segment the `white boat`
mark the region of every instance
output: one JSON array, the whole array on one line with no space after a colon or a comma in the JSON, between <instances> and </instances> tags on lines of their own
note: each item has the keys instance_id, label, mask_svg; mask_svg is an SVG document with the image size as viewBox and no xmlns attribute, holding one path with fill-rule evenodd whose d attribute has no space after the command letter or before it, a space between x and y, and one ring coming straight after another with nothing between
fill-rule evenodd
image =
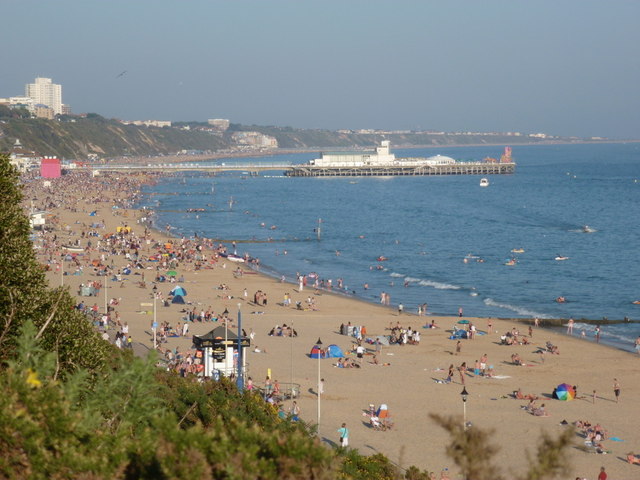
<instances>
[{"instance_id":1,"label":"white boat","mask_svg":"<svg viewBox=\"0 0 640 480\"><path fill-rule=\"evenodd\" d=\"M559 255L555 257L556 262L557 261L562 261L570 259L568 258L570 257L562 256Z\"/></svg>"},{"instance_id":2,"label":"white boat","mask_svg":"<svg viewBox=\"0 0 640 480\"><path fill-rule=\"evenodd\" d=\"M483 187L488 187L489 185L489 180L486 178L482 178L480 181L480 186Z\"/></svg>"},{"instance_id":3,"label":"white boat","mask_svg":"<svg viewBox=\"0 0 640 480\"><path fill-rule=\"evenodd\" d=\"M585 233L594 233L596 230L592 228L587 225L583 225L582 228L582 232Z\"/></svg>"},{"instance_id":4,"label":"white boat","mask_svg":"<svg viewBox=\"0 0 640 480\"><path fill-rule=\"evenodd\" d=\"M234 262L243 263L245 262L245 259L243 257L233 254L223 254L225 253L219 255L227 259Z\"/></svg>"}]
</instances>

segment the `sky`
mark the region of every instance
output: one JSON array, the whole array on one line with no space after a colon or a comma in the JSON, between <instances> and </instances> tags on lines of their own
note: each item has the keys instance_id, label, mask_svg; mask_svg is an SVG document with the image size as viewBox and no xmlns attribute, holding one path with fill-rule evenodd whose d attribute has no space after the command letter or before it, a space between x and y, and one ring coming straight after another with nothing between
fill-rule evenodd
<instances>
[{"instance_id":1,"label":"sky","mask_svg":"<svg viewBox=\"0 0 640 480\"><path fill-rule=\"evenodd\" d=\"M0 97L23 95L25 86L37 76L48 77L63 87L63 100L76 113L98 113L106 117L133 120L205 121L211 118L228 118L234 123L332 129L372 129L544 133L553 135L623 139L640 139L640 2L636 0L532 0L387 0L55 0L0 0L0 14L4 20L0 32Z\"/></svg>"}]
</instances>

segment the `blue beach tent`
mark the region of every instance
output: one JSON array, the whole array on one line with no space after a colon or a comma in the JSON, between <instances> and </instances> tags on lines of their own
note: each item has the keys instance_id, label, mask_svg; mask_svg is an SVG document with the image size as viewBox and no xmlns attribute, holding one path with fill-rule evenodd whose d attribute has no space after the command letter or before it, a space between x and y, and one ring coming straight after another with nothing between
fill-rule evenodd
<instances>
[{"instance_id":1,"label":"blue beach tent","mask_svg":"<svg viewBox=\"0 0 640 480\"><path fill-rule=\"evenodd\" d=\"M334 358L343 358L344 354L342 350L338 345L332 344L327 349L327 357Z\"/></svg>"},{"instance_id":2,"label":"blue beach tent","mask_svg":"<svg viewBox=\"0 0 640 480\"><path fill-rule=\"evenodd\" d=\"M185 300L184 300L183 296L179 295L175 295L171 302L173 304L185 304Z\"/></svg>"}]
</instances>

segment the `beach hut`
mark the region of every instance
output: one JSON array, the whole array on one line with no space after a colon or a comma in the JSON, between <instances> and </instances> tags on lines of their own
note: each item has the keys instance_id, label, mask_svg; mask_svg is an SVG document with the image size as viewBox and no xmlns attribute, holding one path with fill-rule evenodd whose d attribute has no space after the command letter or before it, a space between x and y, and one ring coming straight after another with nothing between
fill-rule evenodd
<instances>
[{"instance_id":1,"label":"beach hut","mask_svg":"<svg viewBox=\"0 0 640 480\"><path fill-rule=\"evenodd\" d=\"M176 286L171 290L170 295L177 296L186 296L187 294L186 290L182 287L180 286Z\"/></svg>"},{"instance_id":2,"label":"beach hut","mask_svg":"<svg viewBox=\"0 0 640 480\"><path fill-rule=\"evenodd\" d=\"M174 296L171 302L173 304L185 304L185 300L184 300L183 296L179 295L175 295L177 296Z\"/></svg>"},{"instance_id":3,"label":"beach hut","mask_svg":"<svg viewBox=\"0 0 640 480\"><path fill-rule=\"evenodd\" d=\"M199 374L208 377L215 377L216 373L228 376L232 374L238 375L237 355L238 353L238 335L233 331L222 326L218 326L204 335L192 337L194 345L198 351L202 352L201 358L204 366L202 370ZM250 338L243 336L241 339L243 372L246 372L247 351L250 345Z\"/></svg>"},{"instance_id":4,"label":"beach hut","mask_svg":"<svg viewBox=\"0 0 640 480\"><path fill-rule=\"evenodd\" d=\"M59 178L61 175L61 165L60 160L54 157L45 157L41 160L40 173L42 178Z\"/></svg>"},{"instance_id":5,"label":"beach hut","mask_svg":"<svg viewBox=\"0 0 640 480\"><path fill-rule=\"evenodd\" d=\"M332 358L343 358L344 354L341 348L335 344L332 344L327 348L327 352L326 356Z\"/></svg>"},{"instance_id":6,"label":"beach hut","mask_svg":"<svg viewBox=\"0 0 640 480\"><path fill-rule=\"evenodd\" d=\"M321 358L325 358L325 355L321 348L317 345L314 345L310 352L310 358L316 359Z\"/></svg>"}]
</instances>

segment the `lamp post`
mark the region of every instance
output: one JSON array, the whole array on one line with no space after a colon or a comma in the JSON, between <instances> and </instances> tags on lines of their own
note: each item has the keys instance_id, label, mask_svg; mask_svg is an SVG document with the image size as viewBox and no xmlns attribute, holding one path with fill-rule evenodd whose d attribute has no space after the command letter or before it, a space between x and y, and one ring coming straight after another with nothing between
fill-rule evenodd
<instances>
[{"instance_id":1,"label":"lamp post","mask_svg":"<svg viewBox=\"0 0 640 480\"><path fill-rule=\"evenodd\" d=\"M468 392L466 391L466 387L463 386L463 390L460 394L463 402L463 429L465 432L467 428L466 415L466 404L468 396Z\"/></svg>"},{"instance_id":2,"label":"lamp post","mask_svg":"<svg viewBox=\"0 0 640 480\"><path fill-rule=\"evenodd\" d=\"M157 312L156 308L157 294L157 285L154 285L152 290L153 294L153 321L152 325L153 339L153 348L156 349L156 343L157 321Z\"/></svg>"},{"instance_id":3,"label":"lamp post","mask_svg":"<svg viewBox=\"0 0 640 480\"><path fill-rule=\"evenodd\" d=\"M241 303L237 303L238 311L238 339L237 343L238 353L238 357L237 376L236 383L238 390L242 392L244 388L243 371L243 362L242 339L242 328L241 307Z\"/></svg>"},{"instance_id":4,"label":"lamp post","mask_svg":"<svg viewBox=\"0 0 640 480\"><path fill-rule=\"evenodd\" d=\"M321 372L320 367L321 369L321 363L320 363L322 355L322 343L320 338L318 338L317 343L319 351L318 354L318 366L317 389L317 414L318 434L319 434L321 415L321 396L320 392Z\"/></svg>"},{"instance_id":5,"label":"lamp post","mask_svg":"<svg viewBox=\"0 0 640 480\"><path fill-rule=\"evenodd\" d=\"M290 348L291 366L291 377L290 381L291 397L292 399L294 397L293 380L293 373L294 369L293 364L293 334L294 330L293 323L292 321L290 328L290 334L291 340L290 344L291 350Z\"/></svg>"}]
</instances>

